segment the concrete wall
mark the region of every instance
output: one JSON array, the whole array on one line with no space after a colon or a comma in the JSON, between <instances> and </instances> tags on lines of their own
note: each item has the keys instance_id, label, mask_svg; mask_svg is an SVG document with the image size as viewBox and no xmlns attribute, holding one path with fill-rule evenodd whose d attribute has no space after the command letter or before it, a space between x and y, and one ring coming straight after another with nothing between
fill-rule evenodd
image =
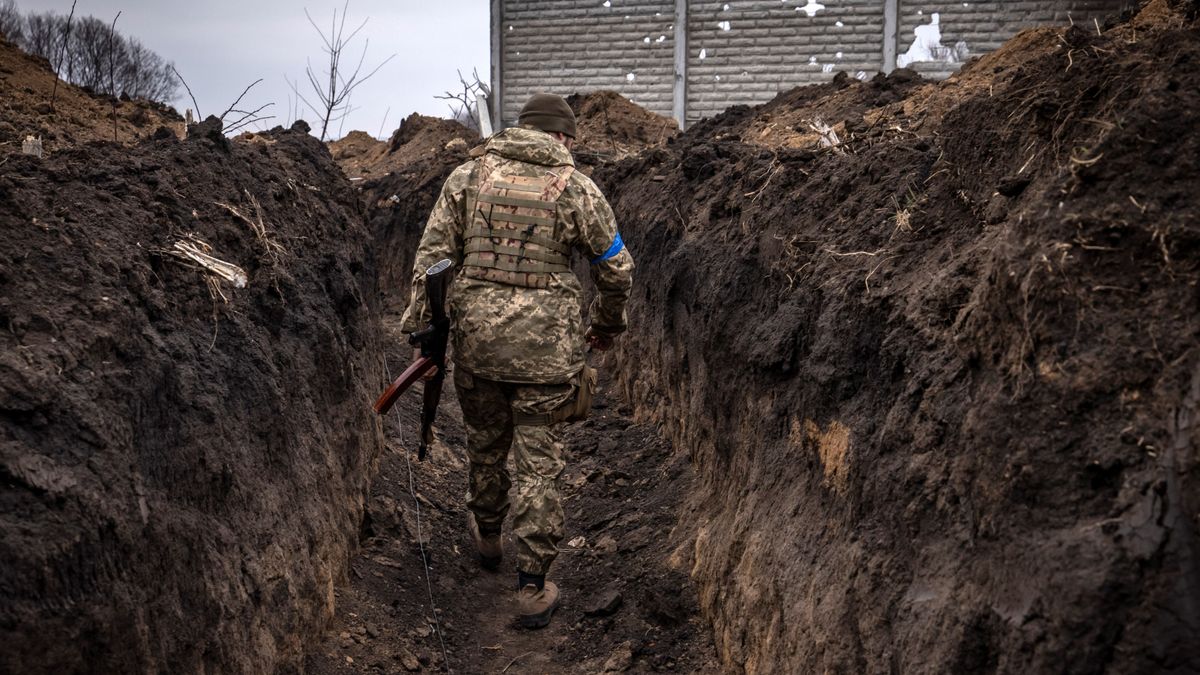
<instances>
[{"instance_id":1,"label":"concrete wall","mask_svg":"<svg viewBox=\"0 0 1200 675\"><path fill-rule=\"evenodd\" d=\"M1003 0L986 2L893 0L492 0L493 115L499 112L505 125L513 123L523 102L538 90L566 94L610 88L655 112L666 115L683 113L688 122L715 114L731 105L760 103L793 86L825 81L841 70L863 79L898 66L911 67L930 77L947 77L970 57L991 51L1024 27L1072 22L1089 24L1134 3L1130 0ZM676 59L676 41L687 47Z\"/></svg>"},{"instance_id":2,"label":"concrete wall","mask_svg":"<svg viewBox=\"0 0 1200 675\"><path fill-rule=\"evenodd\" d=\"M671 115L672 99L675 0L610 0L610 7L605 7L602 0L583 2L572 0L505 0L500 24L501 86L504 120L512 124L526 99L541 90L567 95L579 91L611 89L658 113Z\"/></svg>"}]
</instances>

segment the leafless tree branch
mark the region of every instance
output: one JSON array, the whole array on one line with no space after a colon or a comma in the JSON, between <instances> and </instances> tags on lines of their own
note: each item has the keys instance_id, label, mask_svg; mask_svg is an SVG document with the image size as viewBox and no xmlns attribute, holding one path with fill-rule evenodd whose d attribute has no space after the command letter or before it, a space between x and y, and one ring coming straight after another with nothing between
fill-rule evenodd
<instances>
[{"instance_id":1,"label":"leafless tree branch","mask_svg":"<svg viewBox=\"0 0 1200 675\"><path fill-rule=\"evenodd\" d=\"M197 102L188 85L184 79L173 65L174 64L169 64L170 69L184 86L190 97L193 103L193 105L196 111L196 115L197 119L200 119L200 111Z\"/></svg>"},{"instance_id":2,"label":"leafless tree branch","mask_svg":"<svg viewBox=\"0 0 1200 675\"><path fill-rule=\"evenodd\" d=\"M264 80L260 78L249 85L248 85L232 104L219 116L222 121L230 112L234 112L236 107L248 92L255 86Z\"/></svg>"},{"instance_id":3,"label":"leafless tree branch","mask_svg":"<svg viewBox=\"0 0 1200 675\"><path fill-rule=\"evenodd\" d=\"M112 112L114 132L114 142L118 141L117 101L115 80L116 62L114 49L115 29L116 24L122 12L119 10L114 18L110 29L109 40L109 65L110 93L112 105Z\"/></svg>"},{"instance_id":4,"label":"leafless tree branch","mask_svg":"<svg viewBox=\"0 0 1200 675\"><path fill-rule=\"evenodd\" d=\"M478 94L490 96L490 87L482 81L476 69L472 69L472 76L473 80L469 80L462 75L461 71L457 71L460 80L461 92L454 92L448 91L441 95L434 96L437 100L445 100L452 114L452 118L471 129L477 131L481 130L477 99Z\"/></svg>"},{"instance_id":5,"label":"leafless tree branch","mask_svg":"<svg viewBox=\"0 0 1200 675\"><path fill-rule=\"evenodd\" d=\"M72 7L65 26L58 58L56 63L55 70L56 78L52 92L52 97L50 103L51 110L53 110L55 105L58 83L61 78L61 70L63 58L69 39L71 26L76 6L77 0L73 0Z\"/></svg>"}]
</instances>

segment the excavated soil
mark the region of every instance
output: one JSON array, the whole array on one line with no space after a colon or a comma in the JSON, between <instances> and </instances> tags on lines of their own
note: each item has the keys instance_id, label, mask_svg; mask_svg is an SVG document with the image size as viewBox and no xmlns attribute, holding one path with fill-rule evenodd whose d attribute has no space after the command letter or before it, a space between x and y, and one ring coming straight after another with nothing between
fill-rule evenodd
<instances>
[{"instance_id":1,"label":"excavated soil","mask_svg":"<svg viewBox=\"0 0 1200 675\"><path fill-rule=\"evenodd\" d=\"M55 93L55 76L48 61L25 53L0 36L0 88L5 93L0 99L0 157L21 152L23 142L27 136L42 138L44 152L48 153L94 140L133 142L161 133L169 133L180 138L184 132L184 119L168 106L142 100L115 100L111 98L94 96L76 87L60 82ZM114 102L117 122L114 127Z\"/></svg>"},{"instance_id":2,"label":"excavated soil","mask_svg":"<svg viewBox=\"0 0 1200 675\"><path fill-rule=\"evenodd\" d=\"M576 158L581 164L590 165L603 161L617 160L637 153L647 148L661 146L669 139L678 133L678 125L672 118L661 116L646 110L613 91L599 91L586 94L574 94L566 99L577 118Z\"/></svg>"},{"instance_id":3,"label":"excavated soil","mask_svg":"<svg viewBox=\"0 0 1200 675\"><path fill-rule=\"evenodd\" d=\"M588 422L571 427L565 485L568 535L554 570L566 603L549 629L529 633L512 625L512 574L480 571L464 526L464 435L452 388L444 393L439 445L424 464L413 458L418 396L410 392L385 421L366 406L409 357L397 329L418 237L444 179L479 139L456 123L410 116L387 144L352 133L329 152L299 127L229 140L198 127L190 139L101 142L107 103L80 93L77 120L36 111L44 94L34 85L0 117L0 143L10 144L42 123L50 157L0 157L0 228L0 288L0 672L475 672L1184 673L1200 671L1200 460L1200 141L1200 32L1195 1L1156 0L1101 27L1029 30L944 83L925 83L908 71L793 90L760 107L735 107L680 134L613 94L571 97L580 118L580 160L607 192L638 265L628 333L602 362L611 377ZM172 252L182 240L245 269L250 282L241 289ZM0 76L9 82L46 81L0 44Z\"/></svg>"},{"instance_id":4,"label":"excavated soil","mask_svg":"<svg viewBox=\"0 0 1200 675\"><path fill-rule=\"evenodd\" d=\"M759 108L736 108L697 125L664 147L597 170L638 264L628 335L612 362L641 423L659 424L678 447L688 449L700 475L686 555L725 668L735 672L1177 673L1200 671L1198 408L1200 404L1200 126L1200 42L1195 3L1156 1L1098 34L1094 27L1029 31L944 84L920 84L906 71L862 83L845 80L785 94ZM795 127L815 118L845 131L834 149Z\"/></svg>"},{"instance_id":5,"label":"excavated soil","mask_svg":"<svg viewBox=\"0 0 1200 675\"><path fill-rule=\"evenodd\" d=\"M289 672L300 666L304 645L332 619L335 584L344 583L350 553L355 549L370 477L383 448L382 427L366 405L383 375L373 257L359 202L323 146L303 130L278 131L233 144L216 134L179 141L174 136L129 146L106 142L60 148L43 160L15 154L0 163L0 365L0 654L0 672ZM241 289L177 254L181 241L244 269L249 281Z\"/></svg>"},{"instance_id":6,"label":"excavated soil","mask_svg":"<svg viewBox=\"0 0 1200 675\"><path fill-rule=\"evenodd\" d=\"M376 140L363 131L352 131L342 139L329 143L330 152L348 177L354 181L381 178L392 172L407 173L428 163L440 164L452 157L465 156L465 151L480 141L478 134L452 120L424 116L414 113L405 119L387 142Z\"/></svg>"},{"instance_id":7,"label":"excavated soil","mask_svg":"<svg viewBox=\"0 0 1200 675\"><path fill-rule=\"evenodd\" d=\"M408 301L407 291L416 249L427 218L446 179L455 167L467 160L470 148L479 143L478 135L456 122L414 114L404 120L387 144L373 141L362 132L353 132L341 141L331 144L332 154L349 177L365 179L355 183L367 205L368 220L379 261L379 283L384 292L383 300L392 313L402 312Z\"/></svg>"}]
</instances>

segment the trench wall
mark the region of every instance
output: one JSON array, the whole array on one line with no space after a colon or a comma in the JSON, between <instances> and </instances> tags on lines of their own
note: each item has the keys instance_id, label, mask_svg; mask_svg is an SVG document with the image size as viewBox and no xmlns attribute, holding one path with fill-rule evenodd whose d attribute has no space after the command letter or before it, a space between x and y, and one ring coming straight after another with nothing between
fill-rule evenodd
<instances>
[{"instance_id":1,"label":"trench wall","mask_svg":"<svg viewBox=\"0 0 1200 675\"><path fill-rule=\"evenodd\" d=\"M357 544L369 479L383 447L382 429L369 404L384 382L373 250L356 192L302 122L297 127L230 143L215 130L181 142L170 134L133 146L99 142L39 157L10 156L0 179L0 339L0 673L287 673L301 670L304 646L320 636L333 616L335 586L342 582ZM243 284L222 280L177 247L182 243L245 271Z\"/></svg>"},{"instance_id":2,"label":"trench wall","mask_svg":"<svg viewBox=\"0 0 1200 675\"><path fill-rule=\"evenodd\" d=\"M640 420L654 421L695 464L701 481L676 529L676 564L693 574L725 668L743 673L1113 673L1194 672L1200 669L1200 554L1195 521L1200 495L1200 358L1195 300L1200 277L1195 122L1197 32L1159 0L1143 12L1152 16L1097 35L1094 26L1028 31L944 85L923 83L902 70L861 83L849 78L790 92L761 108L736 108L697 124L665 146L596 170L637 264L629 327L608 363ZM816 113L844 122L855 138L833 149L760 146L766 121L799 120Z\"/></svg>"}]
</instances>

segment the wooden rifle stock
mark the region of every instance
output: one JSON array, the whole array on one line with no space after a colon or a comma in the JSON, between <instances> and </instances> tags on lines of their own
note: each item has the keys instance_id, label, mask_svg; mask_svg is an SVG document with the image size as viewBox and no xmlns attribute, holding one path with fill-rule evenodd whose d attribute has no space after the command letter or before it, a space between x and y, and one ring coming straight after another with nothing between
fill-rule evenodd
<instances>
[{"instance_id":1,"label":"wooden rifle stock","mask_svg":"<svg viewBox=\"0 0 1200 675\"><path fill-rule=\"evenodd\" d=\"M375 402L373 409L377 414L386 415L390 410L400 395L420 379L436 365L433 359L428 357L421 357L408 367Z\"/></svg>"}]
</instances>

